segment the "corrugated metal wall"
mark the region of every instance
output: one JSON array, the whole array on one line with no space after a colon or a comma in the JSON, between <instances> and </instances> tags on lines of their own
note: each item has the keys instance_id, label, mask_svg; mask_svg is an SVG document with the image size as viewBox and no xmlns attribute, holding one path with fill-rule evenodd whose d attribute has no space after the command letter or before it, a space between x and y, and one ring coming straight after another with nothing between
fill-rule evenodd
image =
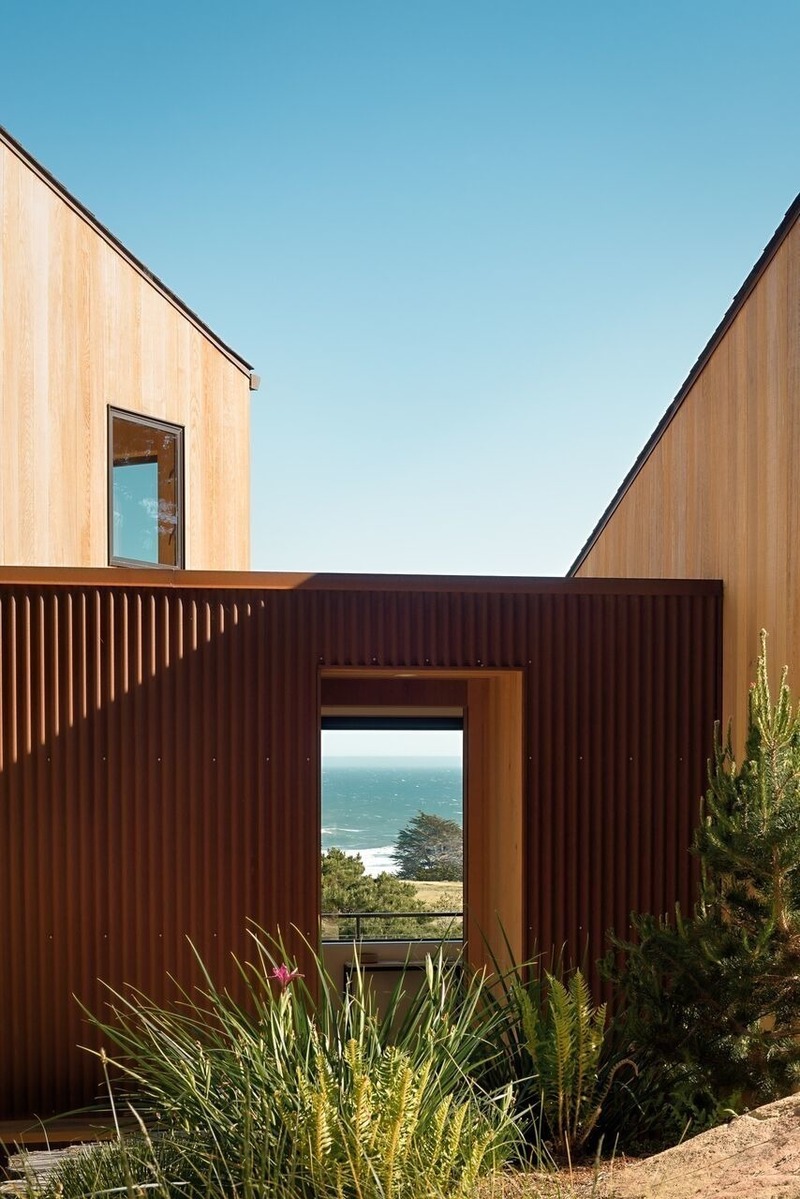
<instances>
[{"instance_id":1,"label":"corrugated metal wall","mask_svg":"<svg viewBox=\"0 0 800 1199\"><path fill-rule=\"evenodd\" d=\"M228 954L247 954L246 918L313 936L317 917L319 822L319 671L344 666L448 669L519 668L526 675L527 916L531 947L567 944L573 955L601 953L606 926L624 927L631 907L661 911L690 898L689 842L719 701L721 590L718 584L591 581L366 579L329 577L231 576L223 586L186 573L176 581L111 572L52 572L40 582L19 581L0 571L0 892L4 981L0 989L0 1115L9 1116L65 1110L93 1098L99 1073L94 1060L74 1047L92 1040L72 994L97 1011L104 1000L98 978L166 997L168 971L183 982L195 976L188 935L216 975L235 984Z\"/></svg>"}]
</instances>

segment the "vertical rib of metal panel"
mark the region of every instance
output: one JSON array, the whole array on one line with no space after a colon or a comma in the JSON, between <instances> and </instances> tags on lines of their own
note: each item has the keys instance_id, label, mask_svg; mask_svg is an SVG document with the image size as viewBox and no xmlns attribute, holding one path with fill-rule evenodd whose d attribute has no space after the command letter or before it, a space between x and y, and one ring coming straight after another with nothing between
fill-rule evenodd
<instances>
[{"instance_id":1,"label":"vertical rib of metal panel","mask_svg":"<svg viewBox=\"0 0 800 1199\"><path fill-rule=\"evenodd\" d=\"M95 1060L74 1047L95 1042L72 995L99 1013L106 999L98 978L117 986L132 982L157 998L167 996L167 971L182 980L196 978L189 937L217 977L231 978L230 952L247 953L247 918L285 927L293 920L308 933L313 925L314 893L305 898L291 869L298 839L297 813L270 799L297 790L310 763L288 749L299 709L314 711L315 696L302 694L292 665L297 649L278 624L263 626L264 599L259 593L60 588L4 590L0 599L0 824L5 865L1 872L4 984L0 989L0 1084L4 1115L66 1110L93 1098L98 1076ZM283 667L271 677L268 663L276 656ZM313 687L316 674L312 665L306 676Z\"/></svg>"},{"instance_id":2,"label":"vertical rib of metal panel","mask_svg":"<svg viewBox=\"0 0 800 1199\"><path fill-rule=\"evenodd\" d=\"M514 668L525 672L527 900L529 949L566 946L573 958L602 954L607 926L625 930L632 907L660 912L691 900L692 870L688 849L719 700L720 597L714 589L645 586L594 594L573 583L537 590L533 581L530 592L487 590L280 590L6 585L0 588L0 822L5 868L0 872L5 980L0 990L0 1111L7 1116L65 1110L92 1099L98 1076L95 1061L74 1047L93 1040L72 995L99 1012L105 998L98 977L117 987L134 984L158 999L168 998L167 971L188 984L196 976L189 936L217 978L236 987L229 954L248 955L247 920L315 935L319 883L319 670L328 667L470 670Z\"/></svg>"},{"instance_id":3,"label":"vertical rib of metal panel","mask_svg":"<svg viewBox=\"0 0 800 1199\"><path fill-rule=\"evenodd\" d=\"M570 959L595 961L605 952L607 928L628 931L630 911L672 912L676 900L688 907L693 899L693 867L689 846L703 789L714 721L719 715L721 597L711 588L683 595L651 588L640 593L632 582L629 593L585 594L568 591L529 595L465 593L332 593L320 596L322 640L319 661L327 666L466 669L524 667L527 690L527 894L529 951L565 948Z\"/></svg>"}]
</instances>

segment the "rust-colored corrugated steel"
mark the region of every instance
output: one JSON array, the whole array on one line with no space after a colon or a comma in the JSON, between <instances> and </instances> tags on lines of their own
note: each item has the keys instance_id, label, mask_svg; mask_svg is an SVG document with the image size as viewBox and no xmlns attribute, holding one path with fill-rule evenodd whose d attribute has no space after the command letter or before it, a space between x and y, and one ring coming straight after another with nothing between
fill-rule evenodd
<instances>
[{"instance_id":1,"label":"rust-colored corrugated steel","mask_svg":"<svg viewBox=\"0 0 800 1199\"><path fill-rule=\"evenodd\" d=\"M662 911L691 898L691 865L687 850L719 702L721 589L716 583L585 580L384 579L324 576L213 576L118 572L1 571L0 576L0 816L4 983L0 990L0 1113L7 1117L64 1110L92 1098L99 1074L95 1060L74 1047L92 1041L72 994L97 1011L104 1000L99 977L118 987L133 983L155 997L168 995L166 974L193 979L190 936L216 977L235 983L228 954L247 955L247 918L313 935L318 909L320 671L342 667L449 670L520 669L526 677L527 924L530 948L566 944L573 955L600 955L606 926L625 927L631 907Z\"/></svg>"}]
</instances>

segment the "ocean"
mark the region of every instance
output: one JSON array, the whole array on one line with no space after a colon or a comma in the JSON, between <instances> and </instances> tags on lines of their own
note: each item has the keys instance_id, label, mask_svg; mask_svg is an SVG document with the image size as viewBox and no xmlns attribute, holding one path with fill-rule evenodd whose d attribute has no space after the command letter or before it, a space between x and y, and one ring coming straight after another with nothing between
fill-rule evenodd
<instances>
[{"instance_id":1,"label":"ocean","mask_svg":"<svg viewBox=\"0 0 800 1199\"><path fill-rule=\"evenodd\" d=\"M336 846L349 853L360 853L367 873L372 875L395 869L391 856L398 834L420 810L463 824L462 765L460 758L423 757L419 758L350 758L329 756L322 763L322 851Z\"/></svg>"}]
</instances>

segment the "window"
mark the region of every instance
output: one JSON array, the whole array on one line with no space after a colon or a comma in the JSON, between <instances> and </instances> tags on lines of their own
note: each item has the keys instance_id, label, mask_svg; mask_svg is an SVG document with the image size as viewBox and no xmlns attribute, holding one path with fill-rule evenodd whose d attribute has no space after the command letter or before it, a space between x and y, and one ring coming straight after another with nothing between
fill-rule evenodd
<instances>
[{"instance_id":1,"label":"window","mask_svg":"<svg viewBox=\"0 0 800 1199\"><path fill-rule=\"evenodd\" d=\"M178 426L109 408L109 559L111 564L183 567L183 429Z\"/></svg>"},{"instance_id":2,"label":"window","mask_svg":"<svg viewBox=\"0 0 800 1199\"><path fill-rule=\"evenodd\" d=\"M322 714L322 940L460 940L463 899L463 717L333 715L330 709Z\"/></svg>"}]
</instances>

